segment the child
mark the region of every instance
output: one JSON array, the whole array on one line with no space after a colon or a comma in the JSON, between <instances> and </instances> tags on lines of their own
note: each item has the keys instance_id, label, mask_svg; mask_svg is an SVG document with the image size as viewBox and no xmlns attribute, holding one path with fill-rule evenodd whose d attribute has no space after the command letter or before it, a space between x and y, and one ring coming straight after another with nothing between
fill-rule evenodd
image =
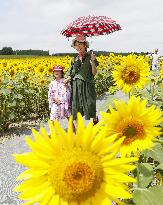
<instances>
[{"instance_id":1,"label":"child","mask_svg":"<svg viewBox=\"0 0 163 205\"><path fill-rule=\"evenodd\" d=\"M63 67L58 65L53 67L53 74L55 78L56 79L52 80L49 86L48 97L49 105L50 111L51 109L50 116L50 120L53 121L54 119L61 120L59 119L69 118L71 114L70 108L70 104L71 90L69 85L65 85L64 81L63 72Z\"/></svg>"}]
</instances>

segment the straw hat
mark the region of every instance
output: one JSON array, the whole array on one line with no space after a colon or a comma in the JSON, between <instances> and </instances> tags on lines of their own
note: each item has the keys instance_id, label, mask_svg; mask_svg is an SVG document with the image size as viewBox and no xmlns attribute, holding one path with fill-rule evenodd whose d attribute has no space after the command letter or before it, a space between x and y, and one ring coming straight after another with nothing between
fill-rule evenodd
<instances>
[{"instance_id":1,"label":"straw hat","mask_svg":"<svg viewBox=\"0 0 163 205\"><path fill-rule=\"evenodd\" d=\"M75 48L75 43L78 42L83 42L81 43L85 42L88 49L89 47L89 43L90 42L86 41L86 36L79 34L77 35L76 35L75 39L72 40L72 42L71 47Z\"/></svg>"}]
</instances>

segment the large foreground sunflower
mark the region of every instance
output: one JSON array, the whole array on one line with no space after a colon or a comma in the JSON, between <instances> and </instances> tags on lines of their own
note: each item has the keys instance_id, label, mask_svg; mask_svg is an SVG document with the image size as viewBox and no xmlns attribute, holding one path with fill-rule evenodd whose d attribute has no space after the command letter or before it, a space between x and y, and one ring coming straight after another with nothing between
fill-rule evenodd
<instances>
[{"instance_id":1,"label":"large foreground sunflower","mask_svg":"<svg viewBox=\"0 0 163 205\"><path fill-rule=\"evenodd\" d=\"M112 205L112 200L119 204L123 204L121 200L133 197L128 190L127 183L136 181L133 178L128 176L127 173L135 168L135 166L130 164L132 162L137 161L137 158L118 158L117 153L122 142L123 142L123 137L114 143L117 134L107 137L105 130L101 129L99 123L93 126L92 120L85 128L82 116L78 113L78 125L76 134L73 133L72 122L72 117L69 122L68 132L65 132L60 126L57 121L54 122L54 126L49 122L51 137L50 139L43 127L41 128L39 133L33 130L35 141L26 136L26 141L32 150L31 152L20 154L16 154L15 158L17 162L22 164L29 168L29 169L19 175L18 180L25 180L24 182L16 187L14 191L23 192L18 196L23 200L29 200L23 204L25 205L38 203L42 205Z\"/></svg>"},{"instance_id":2,"label":"large foreground sunflower","mask_svg":"<svg viewBox=\"0 0 163 205\"><path fill-rule=\"evenodd\" d=\"M125 137L125 138L120 148L120 152L122 156L129 155L132 153L137 154L138 150L142 150L149 149L153 146L153 142L156 138L156 137L160 135L160 128L156 127L162 120L162 114L160 110L156 109L154 105L148 108L146 106L147 101L145 100L140 101L140 97L135 98L137 97L132 96L129 101L130 102L126 103L122 100L120 102L116 101L115 102L115 109L111 106L109 107L110 113L101 113L102 116L105 124L105 128L107 131L109 135L116 134L118 135L118 139Z\"/></svg>"},{"instance_id":3,"label":"large foreground sunflower","mask_svg":"<svg viewBox=\"0 0 163 205\"><path fill-rule=\"evenodd\" d=\"M144 86L148 81L149 80L148 77L150 74L150 68L149 64L145 59L143 56L129 55L127 56L123 56L123 59L119 65L115 65L114 68L116 70L112 71L112 75L114 79L116 85L125 92L130 92L134 87L137 88L142 89Z\"/></svg>"}]
</instances>

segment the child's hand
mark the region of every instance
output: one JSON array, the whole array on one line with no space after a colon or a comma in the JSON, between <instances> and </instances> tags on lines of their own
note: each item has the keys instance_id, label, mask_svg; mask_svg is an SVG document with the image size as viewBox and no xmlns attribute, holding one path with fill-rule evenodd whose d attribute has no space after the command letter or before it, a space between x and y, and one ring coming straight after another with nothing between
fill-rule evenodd
<instances>
[{"instance_id":1,"label":"child's hand","mask_svg":"<svg viewBox=\"0 0 163 205\"><path fill-rule=\"evenodd\" d=\"M69 81L70 80L66 79L63 81L64 85L67 85Z\"/></svg>"},{"instance_id":2,"label":"child's hand","mask_svg":"<svg viewBox=\"0 0 163 205\"><path fill-rule=\"evenodd\" d=\"M69 76L68 78L63 81L64 84L67 85L71 79Z\"/></svg>"},{"instance_id":3,"label":"child's hand","mask_svg":"<svg viewBox=\"0 0 163 205\"><path fill-rule=\"evenodd\" d=\"M59 105L60 103L61 105L61 101L57 98L56 99L55 97L54 102Z\"/></svg>"},{"instance_id":4,"label":"child's hand","mask_svg":"<svg viewBox=\"0 0 163 205\"><path fill-rule=\"evenodd\" d=\"M65 83L64 86L66 88L68 88L68 83Z\"/></svg>"}]
</instances>

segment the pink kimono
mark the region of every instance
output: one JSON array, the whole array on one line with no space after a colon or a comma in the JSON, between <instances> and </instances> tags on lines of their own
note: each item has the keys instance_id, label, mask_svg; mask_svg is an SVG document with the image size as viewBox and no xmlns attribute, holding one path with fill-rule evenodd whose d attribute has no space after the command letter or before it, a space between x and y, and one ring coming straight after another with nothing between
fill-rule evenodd
<instances>
[{"instance_id":1,"label":"pink kimono","mask_svg":"<svg viewBox=\"0 0 163 205\"><path fill-rule=\"evenodd\" d=\"M66 86L65 87L64 82L63 84L64 78L62 78L58 83L56 80L52 80L49 86L48 97L49 107L51 111L50 114L50 120L54 121L52 120L56 119L58 120L60 119L67 118L71 115L71 111L70 102L71 92L70 85ZM54 99L56 99L56 98L60 100L61 104L59 104L55 103Z\"/></svg>"}]
</instances>

